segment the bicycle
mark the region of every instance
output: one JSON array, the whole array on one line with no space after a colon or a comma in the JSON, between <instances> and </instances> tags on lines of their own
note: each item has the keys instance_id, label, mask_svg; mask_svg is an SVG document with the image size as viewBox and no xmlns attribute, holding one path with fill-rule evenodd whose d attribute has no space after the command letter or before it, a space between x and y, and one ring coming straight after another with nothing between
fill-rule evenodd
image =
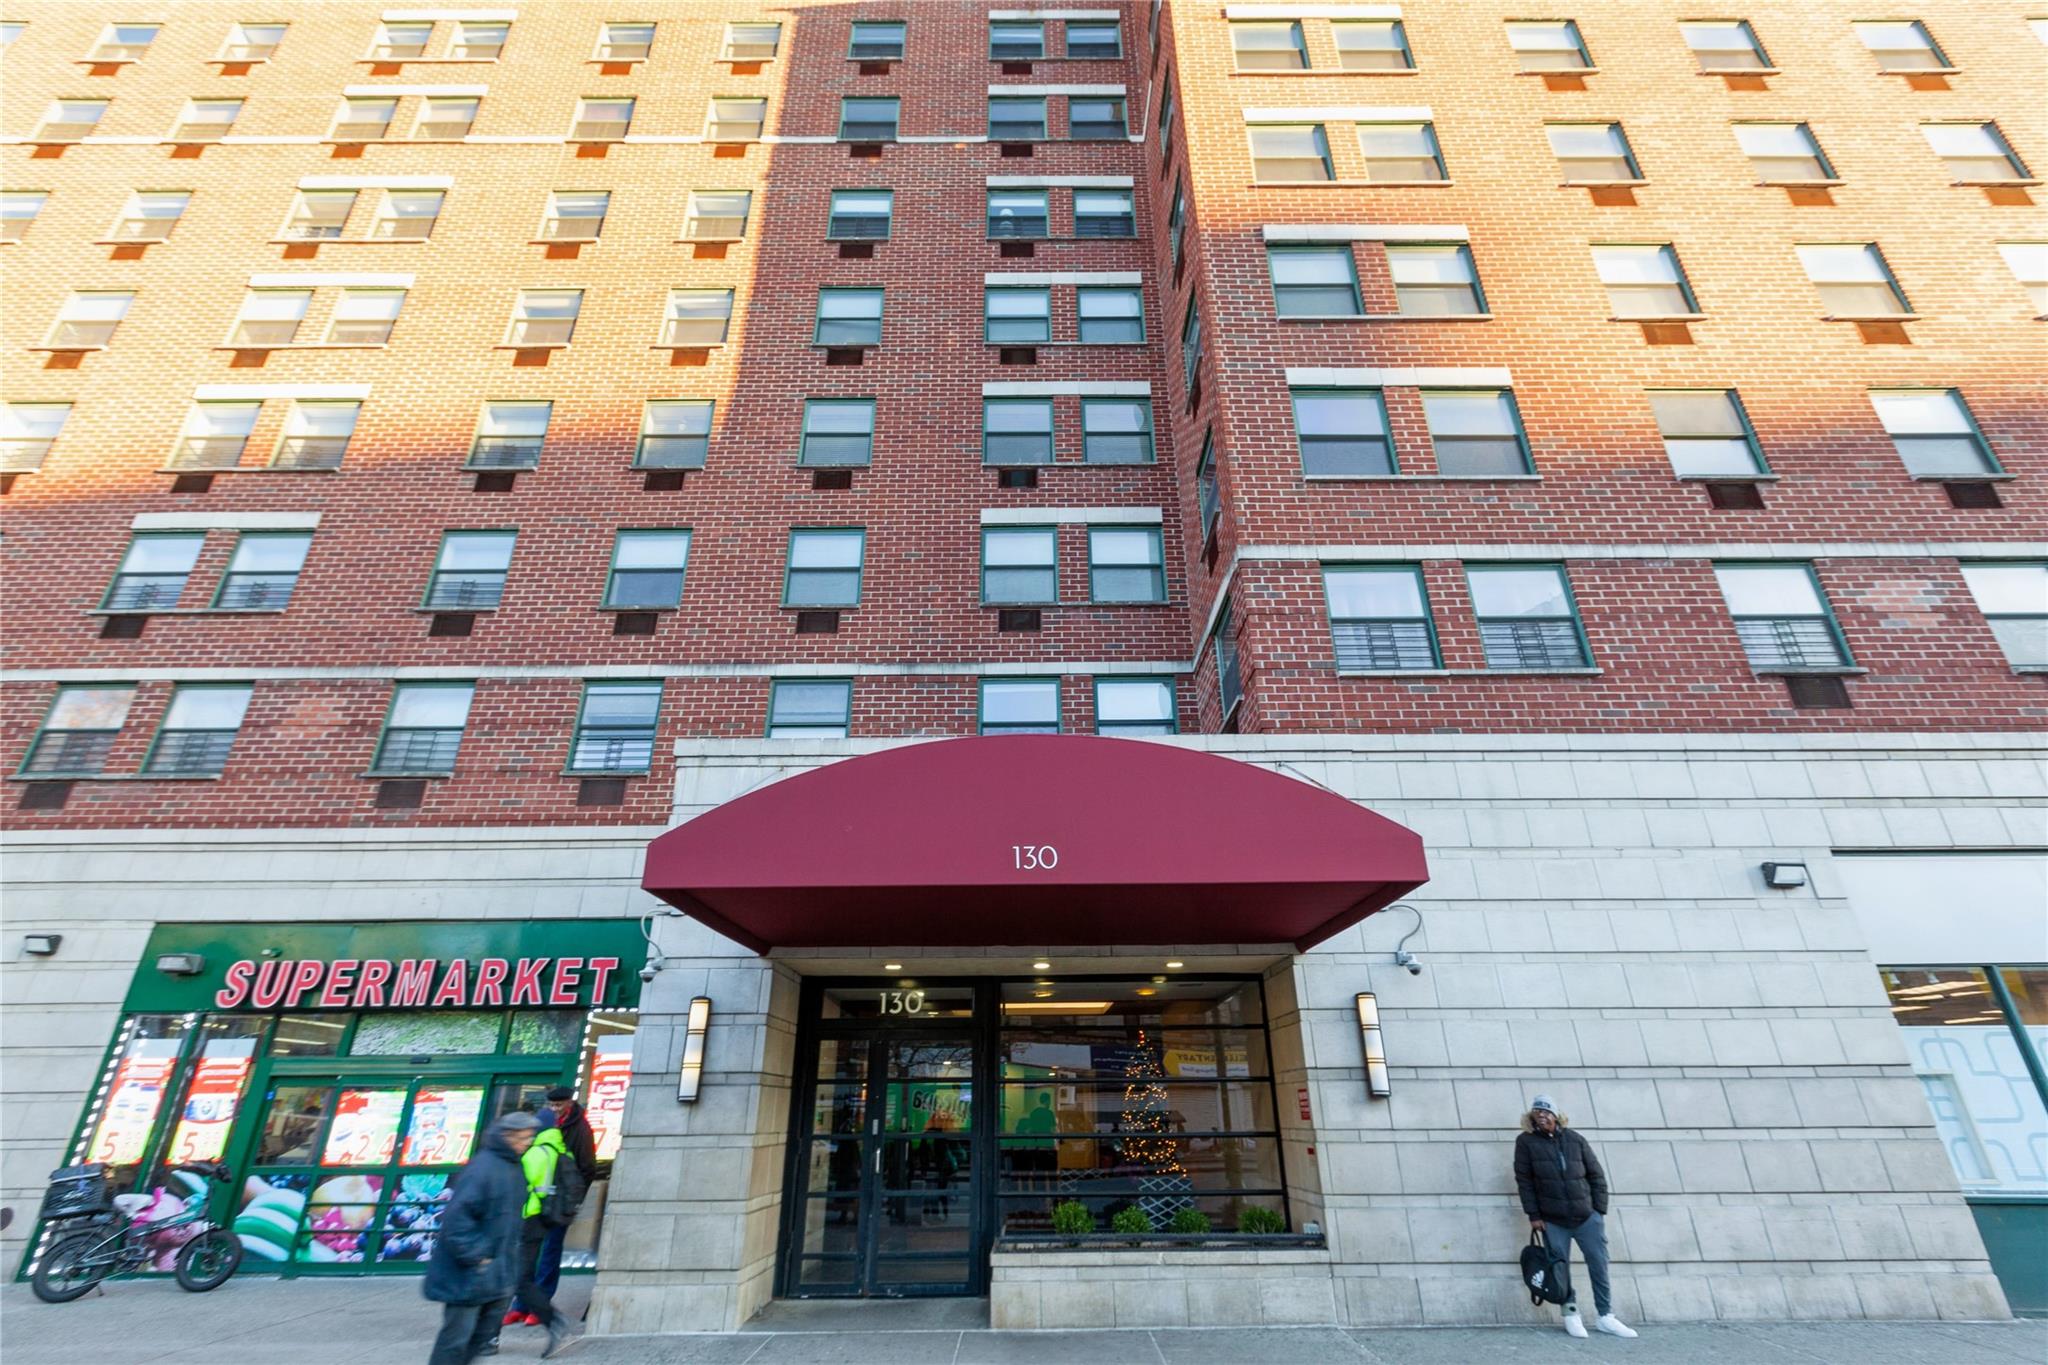
<instances>
[{"instance_id":1,"label":"bicycle","mask_svg":"<svg viewBox=\"0 0 2048 1365\"><path fill-rule=\"evenodd\" d=\"M181 1289L197 1293L215 1289L236 1273L243 1255L240 1239L207 1218L203 1185L176 1214L143 1222L116 1208L103 1165L93 1164L54 1171L41 1213L46 1221L86 1220L83 1229L63 1234L43 1254L32 1276L32 1291L44 1302L61 1303L80 1298L114 1274L137 1270L158 1253L151 1240L169 1229L197 1227L176 1253L173 1273ZM185 1172L225 1184L233 1178L226 1165L219 1162L173 1163L166 1172Z\"/></svg>"}]
</instances>

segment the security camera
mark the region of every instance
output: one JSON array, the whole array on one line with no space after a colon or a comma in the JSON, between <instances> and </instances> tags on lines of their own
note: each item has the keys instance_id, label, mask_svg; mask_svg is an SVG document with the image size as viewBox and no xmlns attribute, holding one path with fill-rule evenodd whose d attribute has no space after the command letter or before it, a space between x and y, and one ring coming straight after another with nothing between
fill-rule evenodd
<instances>
[{"instance_id":1,"label":"security camera","mask_svg":"<svg viewBox=\"0 0 2048 1365\"><path fill-rule=\"evenodd\" d=\"M1422 965L1415 954L1405 950L1395 952L1395 965L1405 967L1409 974L1419 976L1423 971Z\"/></svg>"},{"instance_id":2,"label":"security camera","mask_svg":"<svg viewBox=\"0 0 2048 1365\"><path fill-rule=\"evenodd\" d=\"M641 968L639 972L640 980L644 983L650 983L654 980L659 969L655 964L649 963Z\"/></svg>"}]
</instances>

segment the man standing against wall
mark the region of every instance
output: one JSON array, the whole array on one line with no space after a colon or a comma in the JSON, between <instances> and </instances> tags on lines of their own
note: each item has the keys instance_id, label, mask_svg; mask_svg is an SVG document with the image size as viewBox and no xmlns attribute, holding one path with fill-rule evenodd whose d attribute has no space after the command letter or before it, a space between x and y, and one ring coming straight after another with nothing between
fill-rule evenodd
<instances>
[{"instance_id":1,"label":"man standing against wall","mask_svg":"<svg viewBox=\"0 0 2048 1365\"><path fill-rule=\"evenodd\" d=\"M1607 1179L1587 1139L1571 1129L1548 1094L1533 1097L1515 1146L1514 1165L1518 1193L1533 1230L1541 1232L1552 1256L1566 1268L1567 1297L1563 1309L1565 1330L1574 1337L1587 1337L1574 1294L1569 1291L1568 1267L1572 1243L1578 1243L1593 1285L1598 1331L1629 1339L1638 1335L1612 1314L1604 1222L1608 1201Z\"/></svg>"}]
</instances>

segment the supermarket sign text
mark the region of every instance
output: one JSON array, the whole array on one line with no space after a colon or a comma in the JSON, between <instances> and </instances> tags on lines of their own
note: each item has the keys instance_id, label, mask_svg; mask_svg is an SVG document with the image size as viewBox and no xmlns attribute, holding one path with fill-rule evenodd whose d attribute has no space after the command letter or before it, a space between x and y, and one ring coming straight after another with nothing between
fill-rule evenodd
<instances>
[{"instance_id":1,"label":"supermarket sign text","mask_svg":"<svg viewBox=\"0 0 2048 1365\"><path fill-rule=\"evenodd\" d=\"M231 964L213 1001L219 1009L383 1009L571 1006L604 1000L606 984L621 964L618 957L485 957L473 962L464 958L240 960Z\"/></svg>"}]
</instances>

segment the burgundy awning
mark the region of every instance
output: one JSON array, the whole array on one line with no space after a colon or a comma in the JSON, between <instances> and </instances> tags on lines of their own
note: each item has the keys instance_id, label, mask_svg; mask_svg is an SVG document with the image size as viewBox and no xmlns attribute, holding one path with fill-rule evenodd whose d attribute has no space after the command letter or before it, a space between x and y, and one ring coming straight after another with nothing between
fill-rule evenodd
<instances>
[{"instance_id":1,"label":"burgundy awning","mask_svg":"<svg viewBox=\"0 0 2048 1365\"><path fill-rule=\"evenodd\" d=\"M660 836L649 847L643 883L648 891L758 953L781 947L902 947L1292 944L1304 950L1390 903L1428 879L1421 839L1414 832L1305 781L1235 760L1164 744L1089 736L1017 735L916 743L830 763L733 799Z\"/></svg>"}]
</instances>

